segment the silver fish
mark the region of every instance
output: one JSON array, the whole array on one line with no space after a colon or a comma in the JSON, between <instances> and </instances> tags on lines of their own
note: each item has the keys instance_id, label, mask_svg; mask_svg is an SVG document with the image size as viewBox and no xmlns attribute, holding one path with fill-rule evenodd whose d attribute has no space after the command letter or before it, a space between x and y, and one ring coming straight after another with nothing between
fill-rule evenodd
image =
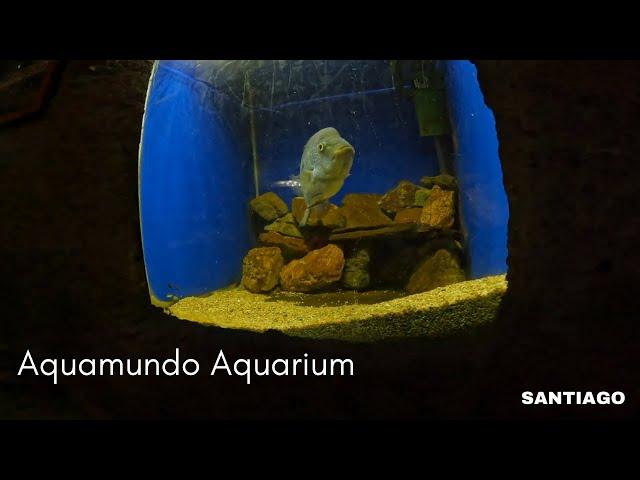
<instances>
[{"instance_id":1,"label":"silver fish","mask_svg":"<svg viewBox=\"0 0 640 480\"><path fill-rule=\"evenodd\" d=\"M305 226L308 221L312 208L324 204L332 197L340 191L346 178L349 174L355 154L355 150L351 144L341 137L335 128L329 127L320 130L310 137L304 148L301 160L299 180L301 192L304 197L307 207L299 226Z\"/></svg>"}]
</instances>

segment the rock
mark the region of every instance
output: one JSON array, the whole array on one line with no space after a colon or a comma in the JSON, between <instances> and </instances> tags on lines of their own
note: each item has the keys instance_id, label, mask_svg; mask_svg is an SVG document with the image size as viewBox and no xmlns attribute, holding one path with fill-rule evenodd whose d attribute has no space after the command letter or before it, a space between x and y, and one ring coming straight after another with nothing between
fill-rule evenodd
<instances>
[{"instance_id":1,"label":"rock","mask_svg":"<svg viewBox=\"0 0 640 480\"><path fill-rule=\"evenodd\" d=\"M345 219L336 205L332 204L328 204L324 206L312 209L308 220L307 225L312 226L323 226L332 229L344 227L346 223ZM298 224L301 222L306 208L306 203L303 197L295 197L292 201L292 212L295 219Z\"/></svg>"},{"instance_id":2,"label":"rock","mask_svg":"<svg viewBox=\"0 0 640 480\"><path fill-rule=\"evenodd\" d=\"M334 231L329 237L329 241L334 241L357 240L367 238L371 238L393 236L409 232L415 231L415 225L408 223L399 223L383 227L370 229L354 229L356 230L343 229Z\"/></svg>"},{"instance_id":3,"label":"rock","mask_svg":"<svg viewBox=\"0 0 640 480\"><path fill-rule=\"evenodd\" d=\"M372 202L377 204L383 196L381 194L359 193L351 193L345 195L343 199L343 205L345 205L363 202Z\"/></svg>"},{"instance_id":4,"label":"rock","mask_svg":"<svg viewBox=\"0 0 640 480\"><path fill-rule=\"evenodd\" d=\"M360 247L356 246L351 250L346 258L341 282L343 287L348 289L359 290L367 288L370 283L370 279L369 268L371 255L369 247Z\"/></svg>"},{"instance_id":5,"label":"rock","mask_svg":"<svg viewBox=\"0 0 640 480\"><path fill-rule=\"evenodd\" d=\"M298 238L290 236L286 236L274 231L270 231L259 234L259 240L262 245L268 246L279 247L285 259L301 258L308 253L310 249L302 238Z\"/></svg>"},{"instance_id":6,"label":"rock","mask_svg":"<svg viewBox=\"0 0 640 480\"><path fill-rule=\"evenodd\" d=\"M427 188L432 188L435 186L437 186L444 190L457 190L457 182L454 176L444 174L439 175L430 177L426 176L421 178L420 183Z\"/></svg>"},{"instance_id":7,"label":"rock","mask_svg":"<svg viewBox=\"0 0 640 480\"><path fill-rule=\"evenodd\" d=\"M414 205L416 192L420 187L405 180L399 182L397 187L383 195L378 203L382 210L387 213L393 214L402 209L408 208Z\"/></svg>"},{"instance_id":8,"label":"rock","mask_svg":"<svg viewBox=\"0 0 640 480\"><path fill-rule=\"evenodd\" d=\"M340 210L336 205L330 204L327 209L325 213L321 216L321 223L325 228L333 229L342 228L346 226L346 220Z\"/></svg>"},{"instance_id":9,"label":"rock","mask_svg":"<svg viewBox=\"0 0 640 480\"><path fill-rule=\"evenodd\" d=\"M242 285L248 290L254 293L267 292L273 289L278 283L281 270L283 266L284 262L280 249L276 247L258 247L250 250L245 257L243 261L243 268Z\"/></svg>"},{"instance_id":10,"label":"rock","mask_svg":"<svg viewBox=\"0 0 640 480\"><path fill-rule=\"evenodd\" d=\"M381 196L369 194L349 194L344 197L343 206L340 210L345 219L345 228L373 228L391 224L392 220L383 213L378 204Z\"/></svg>"},{"instance_id":11,"label":"rock","mask_svg":"<svg viewBox=\"0 0 640 480\"><path fill-rule=\"evenodd\" d=\"M306 209L306 203L303 197L294 197L292 201L291 208L292 213L295 219L298 224L300 223L303 217L304 213ZM308 220L307 225L312 226L317 226L320 224L320 220L317 209L313 208L311 212Z\"/></svg>"},{"instance_id":12,"label":"rock","mask_svg":"<svg viewBox=\"0 0 640 480\"><path fill-rule=\"evenodd\" d=\"M430 239L418 247L416 260L419 259L424 258L429 255L433 255L437 250L445 249L461 258L464 256L464 250L461 242L452 236L439 236Z\"/></svg>"},{"instance_id":13,"label":"rock","mask_svg":"<svg viewBox=\"0 0 640 480\"><path fill-rule=\"evenodd\" d=\"M267 221L272 221L287 214L288 212L288 208L285 202L276 194L272 192L267 192L249 201L253 211L257 213L262 218Z\"/></svg>"},{"instance_id":14,"label":"rock","mask_svg":"<svg viewBox=\"0 0 640 480\"><path fill-rule=\"evenodd\" d=\"M416 190L414 198L414 206L418 206L422 207L425 203L431 193L431 189L421 188L417 190Z\"/></svg>"},{"instance_id":15,"label":"rock","mask_svg":"<svg viewBox=\"0 0 640 480\"><path fill-rule=\"evenodd\" d=\"M462 270L458 256L446 249L441 249L423 259L417 268L412 274L405 288L410 294L428 291L436 288L464 281L465 279L464 271Z\"/></svg>"},{"instance_id":16,"label":"rock","mask_svg":"<svg viewBox=\"0 0 640 480\"><path fill-rule=\"evenodd\" d=\"M450 228L454 225L455 208L455 204L454 200L455 192L443 190L439 186L434 186L423 208L419 223L423 226L427 227L446 228Z\"/></svg>"},{"instance_id":17,"label":"rock","mask_svg":"<svg viewBox=\"0 0 640 480\"><path fill-rule=\"evenodd\" d=\"M322 289L340 280L345 261L343 252L339 247L333 244L330 244L320 249L313 250L302 258L297 260L293 260L281 269L280 276L280 282L284 290L299 292L308 292Z\"/></svg>"},{"instance_id":18,"label":"rock","mask_svg":"<svg viewBox=\"0 0 640 480\"><path fill-rule=\"evenodd\" d=\"M302 238L302 235L295 222L295 220L292 214L290 212L284 216L278 219L269 225L265 226L265 230L272 232L277 232L287 236L294 237Z\"/></svg>"},{"instance_id":19,"label":"rock","mask_svg":"<svg viewBox=\"0 0 640 480\"><path fill-rule=\"evenodd\" d=\"M419 208L410 208L399 210L396 215L394 219L394 223L418 223L421 217L422 212L423 208L417 207Z\"/></svg>"}]
</instances>

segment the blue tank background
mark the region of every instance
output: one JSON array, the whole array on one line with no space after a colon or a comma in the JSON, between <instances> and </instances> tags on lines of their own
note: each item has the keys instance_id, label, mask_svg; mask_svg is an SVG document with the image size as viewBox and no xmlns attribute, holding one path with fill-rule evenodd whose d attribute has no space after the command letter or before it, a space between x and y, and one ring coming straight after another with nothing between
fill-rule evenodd
<instances>
[{"instance_id":1,"label":"blue tank background","mask_svg":"<svg viewBox=\"0 0 640 480\"><path fill-rule=\"evenodd\" d=\"M382 193L394 187L400 179L408 179L418 183L421 176L438 174L438 162L433 139L419 136L413 105L409 99L397 97L391 90L383 90L322 98L316 100L278 106L270 110L260 110L256 116L258 153L259 157L261 193L268 190L276 192L289 204L294 196L300 194L290 188L278 188L274 183L298 174L302 148L311 135L325 126L334 126L356 149L356 154L350 176L346 180L343 189L332 199L332 203L340 203L345 194L357 192L364 193Z\"/></svg>"},{"instance_id":2,"label":"blue tank background","mask_svg":"<svg viewBox=\"0 0 640 480\"><path fill-rule=\"evenodd\" d=\"M221 62L161 61L157 63L150 84L143 127L139 172L140 215L145 263L150 291L155 302L202 294L226 286L240 279L242 258L254 242L246 204L255 195L248 114L241 80ZM357 150L352 173L333 202L339 203L344 195L351 192L381 193L393 187L402 179L417 181L421 176L439 173L433 139L420 137L413 102L395 94L387 61L306 61L288 65L270 61L252 71L260 192L274 190L289 203L296 192L287 187L273 188L273 183L298 173L301 150L310 135L321 128L333 125ZM468 236L472 278L506 271L506 225L508 216L492 114L484 105L473 65L465 61L439 62L445 73L457 148L456 168L461 187L460 206Z\"/></svg>"},{"instance_id":3,"label":"blue tank background","mask_svg":"<svg viewBox=\"0 0 640 480\"><path fill-rule=\"evenodd\" d=\"M253 186L248 139L243 114L239 105L224 98L207 84L160 62L150 82L144 122L139 171L140 214L145 265L152 299L164 302L185 296L201 294L237 281L243 257L252 244L246 200L253 196Z\"/></svg>"},{"instance_id":4,"label":"blue tank background","mask_svg":"<svg viewBox=\"0 0 640 480\"><path fill-rule=\"evenodd\" d=\"M455 169L460 191L459 203L461 219L466 231L468 254L470 262L470 275L475 278L505 273L507 269L507 230L509 214L507 196L504 188L501 165L498 150L498 141L493 112L486 106L477 78L476 67L468 61L455 60L440 62L445 74L445 83L455 146Z\"/></svg>"}]
</instances>

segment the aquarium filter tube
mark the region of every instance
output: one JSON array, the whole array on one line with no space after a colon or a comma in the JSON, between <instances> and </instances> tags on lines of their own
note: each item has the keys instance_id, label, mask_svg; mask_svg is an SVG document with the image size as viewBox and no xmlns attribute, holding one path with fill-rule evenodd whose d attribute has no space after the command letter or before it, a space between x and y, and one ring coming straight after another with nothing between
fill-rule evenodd
<instances>
[{"instance_id":1,"label":"aquarium filter tube","mask_svg":"<svg viewBox=\"0 0 640 480\"><path fill-rule=\"evenodd\" d=\"M256 197L260 195L259 186L259 172L256 133L254 103L254 91L252 89L248 71L245 77L245 91L247 92L250 128L251 146L252 159L253 175L255 194Z\"/></svg>"}]
</instances>

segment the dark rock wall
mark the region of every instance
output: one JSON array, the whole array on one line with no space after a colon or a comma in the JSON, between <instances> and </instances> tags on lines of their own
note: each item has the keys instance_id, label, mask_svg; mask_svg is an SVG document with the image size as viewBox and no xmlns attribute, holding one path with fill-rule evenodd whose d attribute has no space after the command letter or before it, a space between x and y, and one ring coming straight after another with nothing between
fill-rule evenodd
<instances>
[{"instance_id":1,"label":"dark rock wall","mask_svg":"<svg viewBox=\"0 0 640 480\"><path fill-rule=\"evenodd\" d=\"M637 274L640 263L640 214L640 170L639 166L640 62L612 61L477 61L479 80L487 103L496 117L504 179L510 210L508 249L509 289L504 302L504 317L521 324L534 322L554 330L564 322L583 322L591 319L606 324L609 317L625 321L622 310L638 299Z\"/></svg>"},{"instance_id":2,"label":"dark rock wall","mask_svg":"<svg viewBox=\"0 0 640 480\"><path fill-rule=\"evenodd\" d=\"M123 336L119 323L131 325L126 331L135 331L140 302L146 294L145 274L141 253L137 203L137 165L139 138L145 98L152 63L148 61L71 61L64 69L57 92L46 110L40 116L0 128L0 217L2 221L0 232L0 288L4 297L0 333L0 376L19 383L2 391L10 399L0 403L0 416L62 416L61 407L69 402L65 388L46 389L45 384L14 376L26 349L37 352L70 356L95 351L101 345L113 345L115 336ZM83 402L91 412L90 402Z\"/></svg>"},{"instance_id":3,"label":"dark rock wall","mask_svg":"<svg viewBox=\"0 0 640 480\"><path fill-rule=\"evenodd\" d=\"M14 301L22 301L29 310L46 304L49 312L99 304L107 294L116 303L125 302L146 289L139 237L137 202L137 165L139 138L145 98L151 67L150 61L81 61L69 63L62 75L61 84L48 109L39 117L0 128L0 181L3 200L0 204L0 214L3 226L1 237L3 265L8 271L1 280Z\"/></svg>"},{"instance_id":4,"label":"dark rock wall","mask_svg":"<svg viewBox=\"0 0 640 480\"><path fill-rule=\"evenodd\" d=\"M329 418L572 416L625 416L636 411L632 402L617 410L521 409L520 392L526 389L587 387L625 390L629 397L639 394L634 367L639 364L635 314L626 315L622 309L637 298L638 234L638 133L640 63L631 62L477 62L480 83L497 121L505 183L510 202L509 247L509 287L498 323L493 327L445 341L416 340L362 345L292 339L281 335L227 331L176 320L149 304L140 247L137 205L137 153L150 61L103 62L73 61L66 67L58 93L41 117L0 129L0 245L0 286L3 296L0 336L0 418L68 417ZM73 377L56 386L42 377L16 377L16 370L28 347L35 357L167 357L177 346L207 369L221 347L229 357L336 356L353 358L359 373L352 379L269 378L248 388L241 379L198 377L161 378Z\"/></svg>"}]
</instances>

